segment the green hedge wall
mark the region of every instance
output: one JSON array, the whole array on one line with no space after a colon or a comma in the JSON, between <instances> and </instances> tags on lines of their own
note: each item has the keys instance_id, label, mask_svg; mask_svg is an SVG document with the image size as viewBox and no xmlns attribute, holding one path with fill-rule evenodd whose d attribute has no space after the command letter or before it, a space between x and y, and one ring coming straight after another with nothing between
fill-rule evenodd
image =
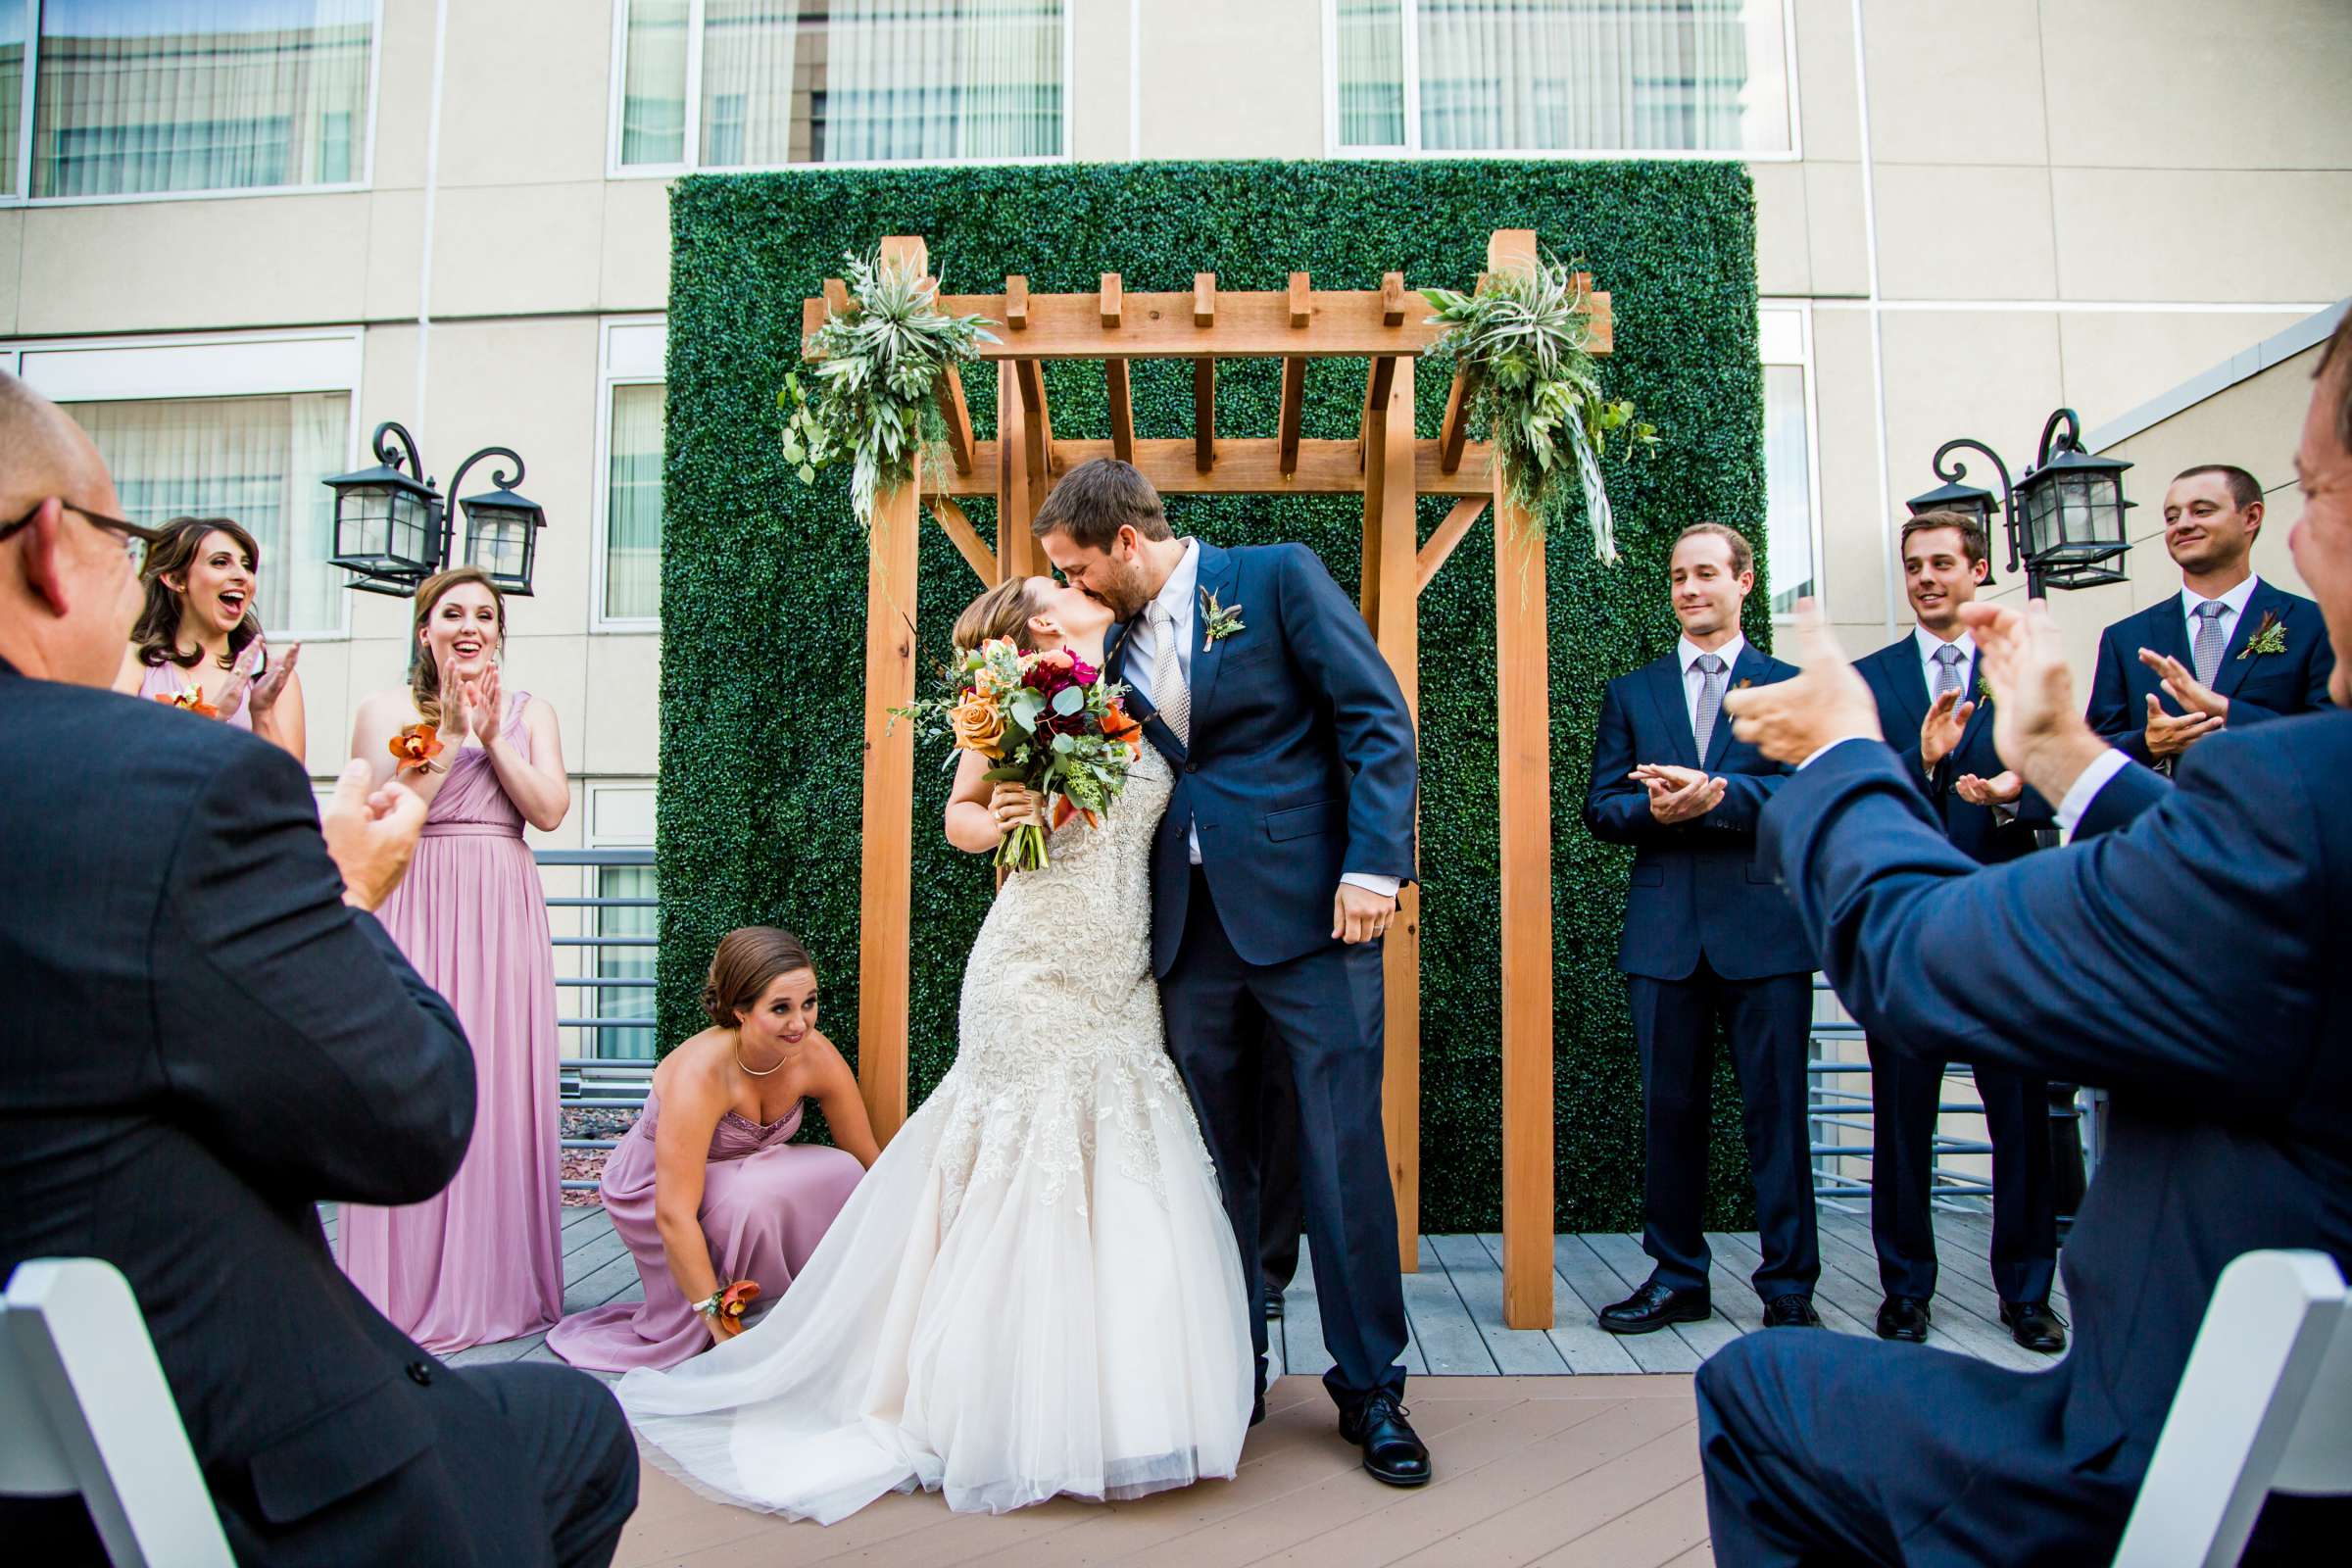
<instances>
[{"instance_id":1,"label":"green hedge wall","mask_svg":"<svg viewBox=\"0 0 2352 1568\"><path fill-rule=\"evenodd\" d=\"M1765 505L1751 185L1737 164L1486 162L1183 164L808 172L686 178L674 190L668 362L660 828L662 1040L674 1043L700 1026L700 979L716 939L734 925L770 920L797 930L820 960L831 1038L855 1050L864 551L839 471L803 487L778 457L776 389L798 357L802 300L882 235L920 234L950 291L991 292L1011 271L1038 292L1092 291L1101 271L1120 271L1129 290L1182 290L1202 270L1233 290L1278 290L1299 269L1321 287L1373 287L1393 269L1414 283L1471 284L1495 227L1533 227L1550 250L1584 260L1615 304L1612 391L1635 398L1664 438L1657 460L1609 462L1622 564L1599 566L1581 519L1556 531L1548 550L1554 775L1558 1197L1564 1229L1638 1226L1640 1087L1622 983L1614 968L1628 855L1587 836L1579 820L1602 682L1673 645L1662 559L1675 532L1697 519L1732 520L1761 544ZM1492 550L1484 523L1421 599L1424 919L1423 1214L1427 1231L1493 1230L1499 1216L1499 1041ZM988 867L947 847L936 826L948 777L936 753L917 758L911 1066L917 1102L952 1060L963 956L992 895ZM1351 593L1360 575L1360 503L1353 498L1177 498L1169 507L1178 527L1228 545L1294 539L1310 544ZM937 667L951 620L978 584L937 528L922 542L919 667ZM1280 368L1266 360L1227 365L1217 392L1221 434L1274 433ZM1363 361L1311 361L1303 419L1308 436L1352 436L1361 411ZM1139 433L1181 436L1192 429L1190 368L1179 362L1137 362L1133 400ZM1110 432L1099 368L1048 366L1048 398L1057 435L1104 440ZM1714 1224L1747 1223L1746 1169L1728 1069L1718 1073ZM1435 434L1447 389L1434 374L1417 383L1419 429ZM994 376L967 379L976 424L994 430ZM1751 597L1749 636L1767 641L1766 589ZM984 535L994 528L992 506L968 507ZM1422 502L1424 538L1446 509Z\"/></svg>"}]
</instances>

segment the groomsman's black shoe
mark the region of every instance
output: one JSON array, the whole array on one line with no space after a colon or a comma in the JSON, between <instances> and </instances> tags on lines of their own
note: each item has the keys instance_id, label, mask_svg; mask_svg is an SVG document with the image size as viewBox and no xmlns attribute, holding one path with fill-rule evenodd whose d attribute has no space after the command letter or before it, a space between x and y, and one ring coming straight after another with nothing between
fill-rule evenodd
<instances>
[{"instance_id":1,"label":"groomsman's black shoe","mask_svg":"<svg viewBox=\"0 0 2352 1568\"><path fill-rule=\"evenodd\" d=\"M1260 1392L1253 1396L1253 1402L1248 1426L1253 1427L1263 1423L1267 1414L1264 1394Z\"/></svg>"},{"instance_id":2,"label":"groomsman's black shoe","mask_svg":"<svg viewBox=\"0 0 2352 1568\"><path fill-rule=\"evenodd\" d=\"M1820 1329L1822 1325L1809 1297L1797 1293L1777 1297L1765 1303L1762 1321L1765 1328L1803 1328Z\"/></svg>"},{"instance_id":3,"label":"groomsman's black shoe","mask_svg":"<svg viewBox=\"0 0 2352 1568\"><path fill-rule=\"evenodd\" d=\"M1711 1299L1707 1289L1676 1290L1652 1278L1626 1299L1601 1308L1595 1318L1600 1329L1619 1335L1637 1335L1654 1332L1675 1323L1703 1321L1711 1315Z\"/></svg>"},{"instance_id":4,"label":"groomsman's black shoe","mask_svg":"<svg viewBox=\"0 0 2352 1568\"><path fill-rule=\"evenodd\" d=\"M1907 1296L1888 1296L1879 1309L1876 1326L1878 1336L1885 1340L1915 1344L1924 1343L1928 1334L1930 1319L1929 1303L1919 1298Z\"/></svg>"},{"instance_id":5,"label":"groomsman's black shoe","mask_svg":"<svg viewBox=\"0 0 2352 1568\"><path fill-rule=\"evenodd\" d=\"M2064 1350L2067 1343L2064 1324L2052 1311L2046 1301L2023 1302L2001 1301L1999 1311L2000 1321L2009 1328L2016 1343L2027 1349L2053 1355Z\"/></svg>"},{"instance_id":6,"label":"groomsman's black shoe","mask_svg":"<svg viewBox=\"0 0 2352 1568\"><path fill-rule=\"evenodd\" d=\"M1282 1290L1269 1284L1263 1289L1263 1310L1265 1318L1271 1321L1283 1319L1284 1313L1284 1294Z\"/></svg>"},{"instance_id":7,"label":"groomsman's black shoe","mask_svg":"<svg viewBox=\"0 0 2352 1568\"><path fill-rule=\"evenodd\" d=\"M1384 1390L1374 1393L1352 1409L1341 1409L1338 1429L1346 1440L1362 1447L1364 1469L1376 1479L1396 1487L1418 1487L1429 1482L1432 1472L1429 1451L1407 1421L1408 1412L1396 1395Z\"/></svg>"}]
</instances>

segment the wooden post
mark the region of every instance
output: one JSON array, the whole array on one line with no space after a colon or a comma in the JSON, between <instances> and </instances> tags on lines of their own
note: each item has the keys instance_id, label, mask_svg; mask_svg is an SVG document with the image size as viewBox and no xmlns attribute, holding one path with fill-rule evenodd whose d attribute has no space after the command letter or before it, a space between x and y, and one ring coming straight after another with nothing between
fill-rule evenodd
<instances>
[{"instance_id":1,"label":"wooden post","mask_svg":"<svg viewBox=\"0 0 2352 1568\"><path fill-rule=\"evenodd\" d=\"M1553 1321L1554 1166L1551 858L1545 562L1535 520L1509 499L1507 479L1498 467L1494 476L1495 560L1500 909L1504 1321L1512 1329L1549 1328ZM1490 239L1490 271L1528 270L1537 265L1536 235L1531 230L1498 230Z\"/></svg>"},{"instance_id":2,"label":"wooden post","mask_svg":"<svg viewBox=\"0 0 2352 1568\"><path fill-rule=\"evenodd\" d=\"M1034 575L1035 544L1029 529L1038 497L1032 492L1027 455L1026 427L1014 362L999 361L999 418L997 495L998 506L997 548L998 582L1016 576Z\"/></svg>"},{"instance_id":3,"label":"wooden post","mask_svg":"<svg viewBox=\"0 0 2352 1568\"><path fill-rule=\"evenodd\" d=\"M915 686L915 632L918 547L921 525L920 468L907 482L877 496L869 529L869 574L865 639L858 1062L860 1091L877 1139L888 1142L907 1115L911 830L914 726L892 720L889 710L911 703ZM928 269L922 239L896 237L884 240L881 255L885 265L912 265L918 275Z\"/></svg>"},{"instance_id":4,"label":"wooden post","mask_svg":"<svg viewBox=\"0 0 2352 1568\"><path fill-rule=\"evenodd\" d=\"M1379 445L1366 468L1364 607L1377 642L1402 691L1417 735L1417 612L1418 579L1414 471L1414 361L1398 358L1378 430L1368 433ZM1418 887L1400 889L1398 910L1384 943L1385 1053L1383 1110L1384 1133L1396 1207L1400 1270L1409 1274L1417 1270L1419 1227L1419 1113L1420 1107Z\"/></svg>"}]
</instances>

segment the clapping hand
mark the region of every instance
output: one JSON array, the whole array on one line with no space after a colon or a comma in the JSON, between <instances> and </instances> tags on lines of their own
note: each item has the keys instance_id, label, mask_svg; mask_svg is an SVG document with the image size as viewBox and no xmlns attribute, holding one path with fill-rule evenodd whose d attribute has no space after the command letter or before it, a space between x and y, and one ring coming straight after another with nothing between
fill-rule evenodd
<instances>
[{"instance_id":1,"label":"clapping hand","mask_svg":"<svg viewBox=\"0 0 2352 1568\"><path fill-rule=\"evenodd\" d=\"M2230 700L2197 680L2193 673L2178 659L2143 648L2137 652L2140 662L2158 675L2165 692L2192 717L2202 715L2225 721L2229 714Z\"/></svg>"},{"instance_id":2,"label":"clapping hand","mask_svg":"<svg viewBox=\"0 0 2352 1568\"><path fill-rule=\"evenodd\" d=\"M1984 807L2012 806L2022 798L2024 788L2021 776L2014 769L2003 771L1988 780L1975 774L1965 774L1955 781L1955 789L1962 799L1970 804Z\"/></svg>"},{"instance_id":3,"label":"clapping hand","mask_svg":"<svg viewBox=\"0 0 2352 1568\"><path fill-rule=\"evenodd\" d=\"M427 813L424 804L414 792L388 784L370 791L371 765L357 758L347 765L321 814L322 831L328 853L343 876L346 904L372 912L401 881L412 858Z\"/></svg>"},{"instance_id":4,"label":"clapping hand","mask_svg":"<svg viewBox=\"0 0 2352 1568\"><path fill-rule=\"evenodd\" d=\"M2030 600L2023 608L1976 603L1963 606L1960 612L1976 639L1983 670L1995 695L1994 739L2001 760L2048 801L2061 801L2074 781L2107 747L2085 724L2065 657L2062 638L2042 600Z\"/></svg>"},{"instance_id":5,"label":"clapping hand","mask_svg":"<svg viewBox=\"0 0 2352 1568\"><path fill-rule=\"evenodd\" d=\"M499 666L491 662L476 676L466 682L467 718L472 735L485 749L492 745L500 734L503 706Z\"/></svg>"},{"instance_id":6,"label":"clapping hand","mask_svg":"<svg viewBox=\"0 0 2352 1568\"><path fill-rule=\"evenodd\" d=\"M441 706L440 734L445 744L462 746L471 727L470 712L470 683L459 677L454 670L455 659L444 659L440 666L439 693Z\"/></svg>"},{"instance_id":7,"label":"clapping hand","mask_svg":"<svg viewBox=\"0 0 2352 1568\"><path fill-rule=\"evenodd\" d=\"M1627 776L1646 788L1651 815L1661 824L1669 825L1696 819L1720 806L1728 787L1725 779L1709 776L1702 770L1671 764L1644 763L1637 767Z\"/></svg>"},{"instance_id":8,"label":"clapping hand","mask_svg":"<svg viewBox=\"0 0 2352 1568\"><path fill-rule=\"evenodd\" d=\"M1920 733L1922 763L1931 771L1958 745L1975 710L1975 702L1963 702L1958 689L1943 692L1936 697L1922 722Z\"/></svg>"},{"instance_id":9,"label":"clapping hand","mask_svg":"<svg viewBox=\"0 0 2352 1568\"><path fill-rule=\"evenodd\" d=\"M295 669L301 649L300 643L290 646L281 658L270 661L261 679L252 684L250 692L251 714L256 720L272 711ZM258 638L252 647L258 648L263 645Z\"/></svg>"},{"instance_id":10,"label":"clapping hand","mask_svg":"<svg viewBox=\"0 0 2352 1568\"><path fill-rule=\"evenodd\" d=\"M2197 710L2178 717L2165 712L2157 696L2151 693L2147 696L2144 741L2152 759L2176 758L2198 741L2225 728L2225 719Z\"/></svg>"},{"instance_id":11,"label":"clapping hand","mask_svg":"<svg viewBox=\"0 0 2352 1568\"><path fill-rule=\"evenodd\" d=\"M237 656L213 704L219 717L225 721L236 712L239 703L247 697L255 669L260 667L266 652L264 639L256 637ZM257 688L254 692L256 712L263 710Z\"/></svg>"},{"instance_id":12,"label":"clapping hand","mask_svg":"<svg viewBox=\"0 0 2352 1568\"><path fill-rule=\"evenodd\" d=\"M1722 710L1735 719L1734 736L1757 747L1768 759L1797 766L1831 744L1852 738L1884 739L1874 697L1831 632L1815 600L1799 599L1794 629L1799 675L1785 681L1740 687L1726 694Z\"/></svg>"}]
</instances>

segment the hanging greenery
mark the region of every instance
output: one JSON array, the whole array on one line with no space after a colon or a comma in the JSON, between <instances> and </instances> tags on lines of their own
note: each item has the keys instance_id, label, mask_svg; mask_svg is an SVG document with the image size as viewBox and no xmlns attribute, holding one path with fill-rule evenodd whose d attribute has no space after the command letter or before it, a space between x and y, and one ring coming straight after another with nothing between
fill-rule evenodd
<instances>
[{"instance_id":1,"label":"hanging greenery","mask_svg":"<svg viewBox=\"0 0 2352 1568\"><path fill-rule=\"evenodd\" d=\"M978 363L977 343L998 341L983 316L948 317L937 308L937 282L918 276L913 267L885 265L877 254L844 254L854 311L829 314L804 346L815 361L816 396L808 397L796 370L787 373L777 401L784 414L783 454L804 484L814 482L817 470L845 462L854 463L851 497L859 524L868 526L877 493L909 481L917 456L944 462L947 431L935 392L948 366Z\"/></svg>"},{"instance_id":2,"label":"hanging greenery","mask_svg":"<svg viewBox=\"0 0 2352 1568\"><path fill-rule=\"evenodd\" d=\"M1655 427L1638 419L1631 400L1609 400L1601 385L1596 358L1591 353L1592 304L1579 274L1549 256L1530 270L1492 275L1472 295L1439 288L1421 291L1438 314L1429 320L1451 326L1430 359L1468 369L1468 411L1473 432L1491 440L1516 501L1542 533L1567 510L1564 469L1574 466L1599 559L1612 564L1617 560L1612 515L1598 461L1612 432L1621 432L1643 453L1655 452Z\"/></svg>"}]
</instances>

